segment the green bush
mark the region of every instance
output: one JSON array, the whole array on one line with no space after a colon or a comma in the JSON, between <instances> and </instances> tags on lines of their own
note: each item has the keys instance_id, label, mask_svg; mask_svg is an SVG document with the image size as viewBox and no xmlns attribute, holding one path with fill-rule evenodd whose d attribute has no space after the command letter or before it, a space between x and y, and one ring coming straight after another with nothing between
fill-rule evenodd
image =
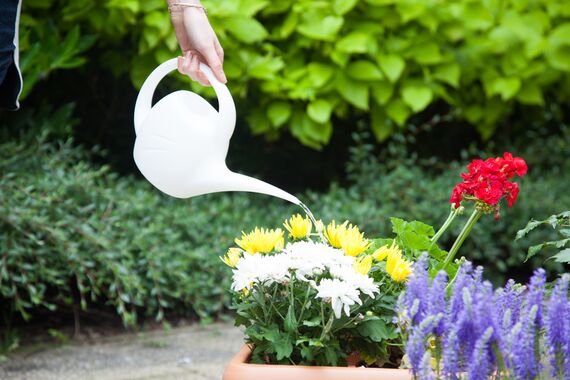
<instances>
[{"instance_id":1,"label":"green bush","mask_svg":"<svg viewBox=\"0 0 570 380\"><path fill-rule=\"evenodd\" d=\"M18 312L26 318L42 307L50 309L80 307L87 310L104 305L113 306L126 324L135 324L138 316L162 319L167 312L183 316L214 317L225 311L228 301L229 275L218 258L239 234L256 226L275 226L292 213L300 210L279 200L257 195L239 194L219 194L182 200L165 197L144 181L119 177L104 166L100 167L87 163L88 158L100 152L86 153L85 149L73 146L70 140L56 144L44 142L53 134L66 136L66 127L50 125L50 118L38 113L29 120L40 120L38 132L32 129L16 141L13 137L0 145L0 300L4 314ZM421 220L437 226L446 218L450 190L458 180L463 164L419 160L407 152L405 142L391 144L391 152L376 157L365 133L357 134L349 167L354 184L344 189L334 184L327 193L310 193L301 196L319 218L340 220L347 219L359 224L369 237L388 234L390 230L389 216ZM522 263L528 246L513 244L516 232L532 217L543 218L569 205L570 162L566 159L570 130L564 127L561 135L553 135L514 152L526 158L529 164L529 173L522 179L519 200L513 209L504 209L500 220L484 219L476 226L460 253L485 265L497 280L506 275L524 277L531 269L544 263L537 255L525 267ZM553 232L546 229L532 233L540 241L553 240ZM70 108L51 113L57 124L69 117ZM459 224L439 242L447 248L460 228ZM550 155L543 155L539 146L549 145ZM551 270L561 270L559 264L550 263Z\"/></svg>"},{"instance_id":2,"label":"green bush","mask_svg":"<svg viewBox=\"0 0 570 380\"><path fill-rule=\"evenodd\" d=\"M88 308L105 304L114 307L127 325L134 324L138 315L154 317L160 321L167 310L175 310L179 315L205 317L218 315L225 308L228 279L219 257L241 231L265 220L270 216L257 212L279 202L263 198L254 205L248 196L219 195L182 201L163 196L145 182L119 177L104 166L98 167L88 163L84 149L73 147L70 140L56 144L44 142L45 134L35 140L28 136L17 142L13 141L0 144L0 258L0 301L3 313L19 312L25 319L38 308Z\"/></svg>"},{"instance_id":3,"label":"green bush","mask_svg":"<svg viewBox=\"0 0 570 380\"><path fill-rule=\"evenodd\" d=\"M335 127L352 124L355 117L367 119L376 138L383 140L402 127L411 116L422 112L431 105L445 103L451 106L451 115L475 125L483 136L488 137L522 106L542 106L551 102L565 103L570 97L570 12L565 0L505 1L470 0L443 1L433 0L302 0L238 0L204 0L211 21L226 51L225 67L233 94L240 100L240 114L246 115L252 132L276 138L286 130L304 144L316 148L327 144ZM71 68L81 64L85 55L79 56L92 42L91 34L97 36L96 48L87 55L117 75L128 73L137 87L157 64L179 53L163 0L111 0L53 1L31 0L24 3L22 43L25 73L35 80L56 68ZM47 46L53 46L45 57L37 52ZM78 33L77 25L82 25L82 38ZM207 91L194 84L196 91Z\"/></svg>"}]
</instances>

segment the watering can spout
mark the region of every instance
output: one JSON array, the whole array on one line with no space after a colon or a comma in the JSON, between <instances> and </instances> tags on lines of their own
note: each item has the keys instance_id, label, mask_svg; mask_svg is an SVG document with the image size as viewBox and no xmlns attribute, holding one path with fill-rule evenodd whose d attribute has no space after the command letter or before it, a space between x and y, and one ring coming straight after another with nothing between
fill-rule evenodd
<instances>
[{"instance_id":1,"label":"watering can spout","mask_svg":"<svg viewBox=\"0 0 570 380\"><path fill-rule=\"evenodd\" d=\"M221 181L222 191L243 191L269 195L272 196L277 197L290 202L296 205L300 205L301 201L296 197L274 186L260 180L244 175L236 173L230 171L226 176L220 177Z\"/></svg>"}]
</instances>

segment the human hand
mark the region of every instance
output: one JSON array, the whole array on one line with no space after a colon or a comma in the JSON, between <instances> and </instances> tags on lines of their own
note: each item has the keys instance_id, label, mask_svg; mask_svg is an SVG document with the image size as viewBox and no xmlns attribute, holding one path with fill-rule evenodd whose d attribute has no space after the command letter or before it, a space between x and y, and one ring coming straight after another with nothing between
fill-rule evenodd
<instances>
[{"instance_id":1,"label":"human hand","mask_svg":"<svg viewBox=\"0 0 570 380\"><path fill-rule=\"evenodd\" d=\"M171 10L171 18L179 44L184 55L178 58L178 71L189 76L203 85L210 85L206 75L199 70L199 63L205 63L211 68L216 78L223 83L227 82L223 68L224 53L215 33L210 24L204 9L197 7L173 7ZM182 3L200 5L199 1L195 0L186 0ZM169 5L175 3L181 3L182 1L168 0Z\"/></svg>"}]
</instances>

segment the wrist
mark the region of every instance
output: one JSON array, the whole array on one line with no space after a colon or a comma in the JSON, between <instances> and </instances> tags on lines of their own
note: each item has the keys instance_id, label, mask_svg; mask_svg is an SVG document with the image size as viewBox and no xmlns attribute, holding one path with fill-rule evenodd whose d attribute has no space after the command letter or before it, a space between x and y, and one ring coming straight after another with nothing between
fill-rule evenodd
<instances>
[{"instance_id":1,"label":"wrist","mask_svg":"<svg viewBox=\"0 0 570 380\"><path fill-rule=\"evenodd\" d=\"M197 5L201 5L200 0L166 0L166 1L169 6L173 4L184 4Z\"/></svg>"}]
</instances>

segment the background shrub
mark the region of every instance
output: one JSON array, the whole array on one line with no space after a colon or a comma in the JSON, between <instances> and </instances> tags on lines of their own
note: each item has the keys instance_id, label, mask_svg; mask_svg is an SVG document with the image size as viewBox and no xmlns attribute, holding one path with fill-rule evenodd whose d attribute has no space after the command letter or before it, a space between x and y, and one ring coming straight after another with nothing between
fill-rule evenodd
<instances>
[{"instance_id":1,"label":"background shrub","mask_svg":"<svg viewBox=\"0 0 570 380\"><path fill-rule=\"evenodd\" d=\"M240 114L246 116L252 132L274 139L286 132L311 148L321 148L329 142L334 129L352 128L356 117L365 120L378 140L384 140L416 114L428 119L435 111L472 123L485 139L512 120L522 106L541 107L549 103L565 104L569 98L570 70L570 13L565 0L507 1L470 0L466 1L408 0L344 0L326 1L204 0L211 21L226 51L225 67L233 94L240 102ZM31 0L25 2L22 33L23 65L27 93L36 80L59 68L74 68L82 65L87 57L117 76L128 75L137 87L157 64L179 53L163 0L111 0L53 1ZM194 84L195 91L212 93Z\"/></svg>"},{"instance_id":2,"label":"background shrub","mask_svg":"<svg viewBox=\"0 0 570 380\"><path fill-rule=\"evenodd\" d=\"M228 299L226 292L230 273L218 258L240 233L257 225L277 227L289 214L301 211L276 199L250 194L219 194L179 200L164 196L144 181L118 176L106 166L98 166L87 161L101 154L98 150L73 146L72 140L61 138L69 133L70 107L55 112L39 113L30 119L31 125L19 125L18 139L4 133L0 147L0 300L6 319L14 314L29 318L43 310L114 308L128 326L147 316L162 320L165 314L193 317L215 317L224 312ZM492 153L466 152L462 163L420 158L409 150L412 139L397 135L389 149L378 155L366 131L355 134L348 170L352 181L349 187L333 184L327 193L308 192L300 195L319 218L341 220L346 218L360 225L369 237L390 235L389 216L421 220L439 227L448 212L450 192L467 160L479 154L487 156ZM528 264L522 265L530 241L513 244L516 231L524 226L530 217L545 218L569 205L570 164L567 159L570 130L564 126L558 134L537 138L530 133L518 142L522 148L512 150L528 160L530 171L521 181L521 195L514 209L503 209L502 219L496 222L489 217L480 221L459 254L487 265L487 272L498 279L505 275L525 278L532 268L543 264L543 259L536 257ZM461 226L456 224L454 230L443 237L441 247L448 247ZM536 231L535 240L548 240L553 237L552 230ZM561 271L560 264L549 263L550 270ZM545 143L549 148L549 155L542 154Z\"/></svg>"}]
</instances>

